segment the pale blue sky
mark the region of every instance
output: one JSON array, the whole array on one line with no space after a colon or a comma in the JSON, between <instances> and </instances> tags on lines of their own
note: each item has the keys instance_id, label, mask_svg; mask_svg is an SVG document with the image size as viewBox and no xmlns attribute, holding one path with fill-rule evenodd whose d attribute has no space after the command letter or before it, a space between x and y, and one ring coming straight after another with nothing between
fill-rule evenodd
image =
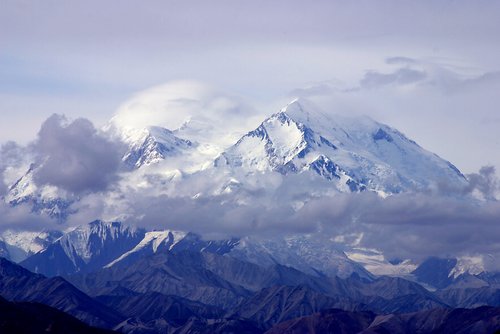
<instances>
[{"instance_id":1,"label":"pale blue sky","mask_svg":"<svg viewBox=\"0 0 500 334\"><path fill-rule=\"evenodd\" d=\"M238 1L54 1L0 0L0 143L10 139L25 143L34 137L42 121L55 112L72 117L87 117L100 126L109 119L119 105L137 91L173 80L184 79L200 80L230 93L243 96L258 108L274 108L300 89L315 88L314 98L321 98L336 111L364 113L398 128L427 148L450 160L466 172L471 172L486 164L493 164L500 168L499 139L495 132L500 126L499 95L500 47L500 2L490 1ZM408 69L422 72L425 80L408 83L403 79L392 80ZM387 63L389 57L409 57L414 63ZM368 79L379 78L375 86L362 85Z\"/></svg>"}]
</instances>

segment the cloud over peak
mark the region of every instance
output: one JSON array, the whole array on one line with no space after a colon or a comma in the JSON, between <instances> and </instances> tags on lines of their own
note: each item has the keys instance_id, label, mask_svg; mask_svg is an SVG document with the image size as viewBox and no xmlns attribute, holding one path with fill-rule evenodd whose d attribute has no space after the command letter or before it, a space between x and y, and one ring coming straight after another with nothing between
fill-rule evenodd
<instances>
[{"instance_id":1,"label":"cloud over peak","mask_svg":"<svg viewBox=\"0 0 500 334\"><path fill-rule=\"evenodd\" d=\"M105 135L99 132L89 120L81 118L69 122L64 116L54 114L43 123L39 132L37 140L32 145L33 152L37 157L36 168L34 174L34 179L37 185L52 185L75 194L79 194L106 190L112 183L118 179L118 173L123 149L120 144L111 140Z\"/></svg>"}]
</instances>

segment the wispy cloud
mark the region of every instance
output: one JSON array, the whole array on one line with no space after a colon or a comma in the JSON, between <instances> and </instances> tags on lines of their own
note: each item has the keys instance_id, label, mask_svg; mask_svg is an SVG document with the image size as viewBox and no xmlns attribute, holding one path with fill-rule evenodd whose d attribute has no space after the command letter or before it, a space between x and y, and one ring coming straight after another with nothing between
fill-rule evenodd
<instances>
[{"instance_id":1,"label":"wispy cloud","mask_svg":"<svg viewBox=\"0 0 500 334\"><path fill-rule=\"evenodd\" d=\"M428 77L426 72L413 69L409 68L400 68L393 72L389 73L382 73L375 71L368 71L360 82L360 85L364 88L375 88L379 87L393 84L398 85L404 85L413 84L424 81Z\"/></svg>"}]
</instances>

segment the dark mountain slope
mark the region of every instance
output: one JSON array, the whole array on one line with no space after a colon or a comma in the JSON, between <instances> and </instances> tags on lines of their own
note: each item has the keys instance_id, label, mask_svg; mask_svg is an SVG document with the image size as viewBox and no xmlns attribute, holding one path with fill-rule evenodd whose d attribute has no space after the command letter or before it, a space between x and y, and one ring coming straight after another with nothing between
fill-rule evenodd
<instances>
[{"instance_id":1,"label":"dark mountain slope","mask_svg":"<svg viewBox=\"0 0 500 334\"><path fill-rule=\"evenodd\" d=\"M53 308L39 303L21 302L10 302L0 297L0 333L31 334L45 333L49 332L55 334L106 334L117 333L112 331L88 326L75 318L65 313Z\"/></svg>"},{"instance_id":2,"label":"dark mountain slope","mask_svg":"<svg viewBox=\"0 0 500 334\"><path fill-rule=\"evenodd\" d=\"M0 258L0 295L10 301L19 301L36 302L50 306L74 316L88 324L99 327L110 328L122 321L121 315L102 304L94 300L65 280L59 277L49 278L39 274L35 274L5 259Z\"/></svg>"}]
</instances>

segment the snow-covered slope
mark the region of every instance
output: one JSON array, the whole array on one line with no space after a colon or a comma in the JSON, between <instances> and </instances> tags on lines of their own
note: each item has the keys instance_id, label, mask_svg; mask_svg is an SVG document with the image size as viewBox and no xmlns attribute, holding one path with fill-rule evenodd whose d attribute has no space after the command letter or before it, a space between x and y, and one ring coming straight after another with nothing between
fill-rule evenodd
<instances>
[{"instance_id":1,"label":"snow-covered slope","mask_svg":"<svg viewBox=\"0 0 500 334\"><path fill-rule=\"evenodd\" d=\"M202 133L214 133L213 124L205 130L203 122L188 123L173 131L153 126L143 129L121 129L115 126L113 130L130 146L123 162L147 174L152 165L155 174L168 176L170 182L172 175L182 175L179 182L186 180L189 176L202 174L211 184L212 189L201 189L208 186L206 181L198 190L190 183L190 192L181 194L188 197L200 193L221 194L233 190L233 185L245 192L249 177L270 173L278 173L285 177L291 174L306 174L317 175L328 182L328 192L357 192L367 190L374 191L383 196L401 192L434 189L443 184L459 188L465 186L466 180L457 168L447 161L424 149L395 129L366 117L346 117L324 112L307 100L294 100L278 112L265 119L256 129L250 131L232 144L226 146L214 145L212 137L204 139ZM302 192L313 192L313 189L302 189Z\"/></svg>"},{"instance_id":2,"label":"snow-covered slope","mask_svg":"<svg viewBox=\"0 0 500 334\"><path fill-rule=\"evenodd\" d=\"M365 117L351 118L327 115L306 101L295 100L280 111L267 119L256 129L246 134L234 145L221 154L215 161L215 166L228 169L243 169L249 173L260 173L275 171L285 175L291 173L300 173L311 171L328 180L334 181L333 185L341 192L371 190L386 194L437 187L441 182L460 186L465 184L465 178L452 164L425 150L396 130Z\"/></svg>"},{"instance_id":3,"label":"snow-covered slope","mask_svg":"<svg viewBox=\"0 0 500 334\"><path fill-rule=\"evenodd\" d=\"M389 261L384 257L383 253L374 249L369 249L357 247L354 247L345 253L349 259L361 265L370 272L375 275L408 276L411 272L415 270L417 266L409 260L395 261Z\"/></svg>"},{"instance_id":4,"label":"snow-covered slope","mask_svg":"<svg viewBox=\"0 0 500 334\"><path fill-rule=\"evenodd\" d=\"M0 234L0 239L3 243L9 259L16 262L22 261L28 257L45 249L55 241L62 236L62 232L54 230L37 232L35 231L22 231L6 230Z\"/></svg>"},{"instance_id":5,"label":"snow-covered slope","mask_svg":"<svg viewBox=\"0 0 500 334\"><path fill-rule=\"evenodd\" d=\"M14 206L23 204L27 204L32 207L32 211L40 214L44 214L62 223L72 212L69 208L74 201L74 199L69 196L63 191L51 185L38 186L34 180L34 176L35 170L39 167L32 163L24 175L19 178L10 188L4 199L8 203Z\"/></svg>"},{"instance_id":6,"label":"snow-covered slope","mask_svg":"<svg viewBox=\"0 0 500 334\"><path fill-rule=\"evenodd\" d=\"M129 151L124 155L123 160L125 164L131 167L138 168L145 165L149 165L180 154L187 150L197 146L190 141L176 137L170 130L161 127L153 126L144 129L132 130L123 133L123 138L125 142L129 144Z\"/></svg>"},{"instance_id":7,"label":"snow-covered slope","mask_svg":"<svg viewBox=\"0 0 500 334\"><path fill-rule=\"evenodd\" d=\"M21 264L32 271L42 273L49 276L69 274L82 271L89 271L100 268L136 246L145 237L145 230L126 226L118 222L104 222L98 220L82 226L78 227L64 235L44 250L24 260Z\"/></svg>"},{"instance_id":8,"label":"snow-covered slope","mask_svg":"<svg viewBox=\"0 0 500 334\"><path fill-rule=\"evenodd\" d=\"M108 264L104 267L111 267L119 262L136 260L139 257L146 256L161 251L169 251L181 240L186 236L185 232L166 230L162 231L157 231L147 232L142 240L132 249L119 256L119 257Z\"/></svg>"},{"instance_id":9,"label":"snow-covered slope","mask_svg":"<svg viewBox=\"0 0 500 334\"><path fill-rule=\"evenodd\" d=\"M465 274L478 275L485 272L485 266L484 261L482 256L464 256L457 258L457 262L455 266L449 273L449 277L453 277L455 279Z\"/></svg>"}]
</instances>

